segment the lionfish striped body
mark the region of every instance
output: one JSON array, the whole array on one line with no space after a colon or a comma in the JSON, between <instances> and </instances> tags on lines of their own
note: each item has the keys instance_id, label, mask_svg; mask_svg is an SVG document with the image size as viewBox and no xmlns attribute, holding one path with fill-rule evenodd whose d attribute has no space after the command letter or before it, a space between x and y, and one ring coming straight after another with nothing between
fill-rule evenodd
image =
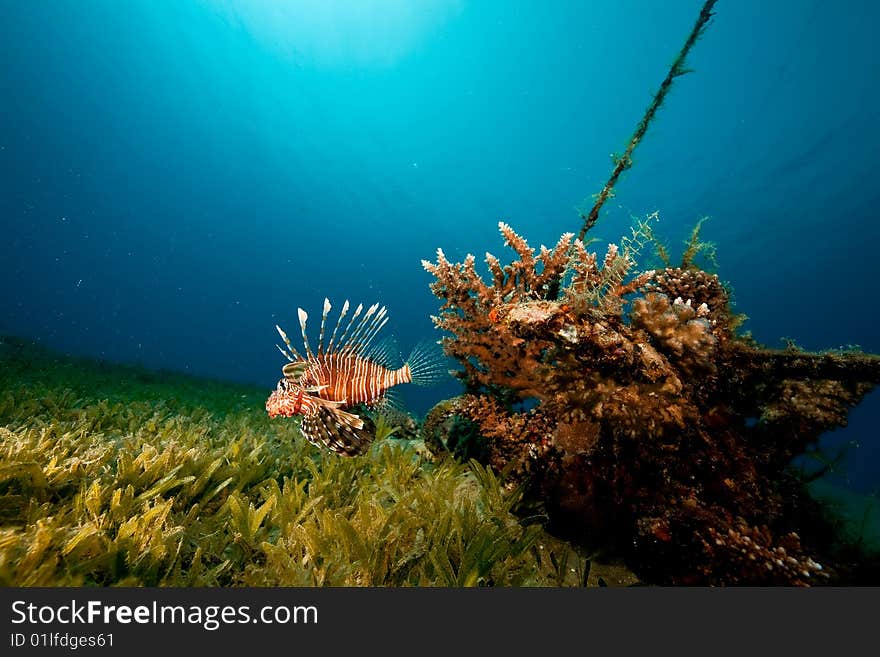
<instances>
[{"instance_id":1,"label":"lionfish striped body","mask_svg":"<svg viewBox=\"0 0 880 657\"><path fill-rule=\"evenodd\" d=\"M266 409L270 417L302 416L301 431L309 441L338 453L351 456L363 453L369 446L375 434L374 426L368 415L349 412L352 408L361 405L376 408L385 403L388 389L404 383L430 384L440 372L440 361L430 352L418 347L401 367L393 369L388 365L390 355L387 346L373 346L373 340L388 320L386 309L375 304L364 311L363 305L358 305L344 329L339 333L349 309L349 301L345 301L326 348L324 342L326 321L331 308L329 300L325 299L317 350L312 352L306 333L307 313L300 308L298 312L304 347L302 355L293 347L287 335L280 327L276 327L286 347L277 346L289 362L282 368L283 377L266 402Z\"/></svg>"}]
</instances>

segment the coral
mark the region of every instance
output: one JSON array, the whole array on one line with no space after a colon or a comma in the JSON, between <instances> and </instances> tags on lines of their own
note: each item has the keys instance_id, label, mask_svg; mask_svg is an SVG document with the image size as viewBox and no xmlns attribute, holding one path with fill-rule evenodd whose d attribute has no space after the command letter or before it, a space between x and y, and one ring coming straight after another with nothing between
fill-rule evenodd
<instances>
[{"instance_id":1,"label":"coral","mask_svg":"<svg viewBox=\"0 0 880 657\"><path fill-rule=\"evenodd\" d=\"M632 327L646 331L652 338L658 349L676 359L682 370L689 374L693 374L703 370L714 375L716 365L713 357L718 341L713 333L711 321L707 318L710 313L709 307L704 302L694 309L692 298L684 302L680 296L671 302L668 296L657 293L650 293L635 300L631 311Z\"/></svg>"},{"instance_id":2,"label":"coral","mask_svg":"<svg viewBox=\"0 0 880 657\"><path fill-rule=\"evenodd\" d=\"M645 287L646 291L656 292L664 295L670 299L681 299L694 308L701 309L700 316L705 317L712 321L722 320L719 328L727 330L718 337L723 339L731 335L729 295L717 276L698 269L668 268L656 271Z\"/></svg>"},{"instance_id":3,"label":"coral","mask_svg":"<svg viewBox=\"0 0 880 657\"><path fill-rule=\"evenodd\" d=\"M722 554L725 561L733 565L732 569L737 578L720 583L730 584L777 584L806 586L829 578L822 566L803 553L798 536L792 533L780 537L774 546L774 539L767 527L752 527L740 520L723 533L715 527L709 527L704 538L704 545L706 550L717 555Z\"/></svg>"},{"instance_id":4,"label":"coral","mask_svg":"<svg viewBox=\"0 0 880 657\"><path fill-rule=\"evenodd\" d=\"M880 358L856 352L809 353L792 349L771 351L735 334L739 318L731 310L728 293L715 275L697 269L691 260L686 268L638 271L635 259L641 246L653 238L646 222L618 245L610 244L602 260L569 233L539 255L506 224L499 225L505 242L518 258L505 266L487 253L491 283L484 282L476 272L472 255L459 265L448 261L440 250L436 263L422 262L435 279L430 286L443 303L433 322L447 333L443 348L464 366L460 376L469 393L438 406L425 423L433 449L454 443L460 450L462 431L478 458L527 486L534 499L544 502L552 528L579 536L602 536L623 547L640 575L661 583L765 583L803 584L827 580L812 564L821 562L810 546L803 547L786 509L791 506L779 489L792 458L816 442L823 431L845 424L848 411L880 380Z\"/></svg>"}]
</instances>

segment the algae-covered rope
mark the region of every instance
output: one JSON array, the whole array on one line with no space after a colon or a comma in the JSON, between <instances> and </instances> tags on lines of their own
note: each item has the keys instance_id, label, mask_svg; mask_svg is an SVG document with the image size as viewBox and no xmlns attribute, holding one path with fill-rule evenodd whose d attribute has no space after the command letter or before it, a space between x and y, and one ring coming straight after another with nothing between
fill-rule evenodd
<instances>
[{"instance_id":1,"label":"algae-covered rope","mask_svg":"<svg viewBox=\"0 0 880 657\"><path fill-rule=\"evenodd\" d=\"M713 14L712 10L717 0L706 0L695 24L687 40L675 60L648 108L640 121L623 154L616 158L615 166L609 179L600 193L590 211L586 216L581 214L584 223L578 235L578 240L583 240L586 234L596 223L602 206L612 194L613 189L621 174L632 165L632 154L647 130L650 123L663 101L675 78L690 71L684 65L689 51L702 34Z\"/></svg>"}]
</instances>

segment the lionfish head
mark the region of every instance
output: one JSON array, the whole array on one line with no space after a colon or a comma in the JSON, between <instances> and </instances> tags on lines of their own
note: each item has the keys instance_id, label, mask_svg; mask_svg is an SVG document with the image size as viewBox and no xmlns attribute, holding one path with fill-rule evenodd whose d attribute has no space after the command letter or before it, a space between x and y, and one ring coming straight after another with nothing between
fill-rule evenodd
<instances>
[{"instance_id":1,"label":"lionfish head","mask_svg":"<svg viewBox=\"0 0 880 657\"><path fill-rule=\"evenodd\" d=\"M286 379L281 379L276 388L270 395L266 402L266 410L270 418L281 417L291 417L302 412L303 401L305 397L305 390L300 386L292 384Z\"/></svg>"}]
</instances>

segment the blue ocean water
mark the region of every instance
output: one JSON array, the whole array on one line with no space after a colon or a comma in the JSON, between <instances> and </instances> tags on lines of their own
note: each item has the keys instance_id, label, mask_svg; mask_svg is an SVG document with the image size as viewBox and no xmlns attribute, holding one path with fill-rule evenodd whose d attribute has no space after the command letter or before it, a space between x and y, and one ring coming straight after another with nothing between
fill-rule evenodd
<instances>
[{"instance_id":1,"label":"blue ocean water","mask_svg":"<svg viewBox=\"0 0 880 657\"><path fill-rule=\"evenodd\" d=\"M66 352L274 387L282 361L275 347L277 322L295 334L297 305L318 317L323 298L387 304L392 332L404 352L418 340L438 337L429 318L439 308L419 263L441 247L454 260L468 253L506 255L496 225L504 219L537 247L581 226L576 209L602 188L612 166L609 154L622 150L699 12L702 1L350 0L0 0L0 214L3 238L0 242L0 333L24 336ZM678 80L592 234L615 242L636 217L659 211L658 234L678 246L699 217L709 215L703 235L717 243L720 275L733 286L737 306L757 340L777 348L787 336L810 350L852 345L880 354L874 259L880 239L878 168L880 149L880 64L875 45L880 4L866 1L718 0L716 18L688 60L695 72ZM851 445L843 477L855 490L876 491L880 481L880 395L876 391L852 412L850 426L827 437L829 446ZM404 395L420 414L458 388L453 383Z\"/></svg>"}]
</instances>

